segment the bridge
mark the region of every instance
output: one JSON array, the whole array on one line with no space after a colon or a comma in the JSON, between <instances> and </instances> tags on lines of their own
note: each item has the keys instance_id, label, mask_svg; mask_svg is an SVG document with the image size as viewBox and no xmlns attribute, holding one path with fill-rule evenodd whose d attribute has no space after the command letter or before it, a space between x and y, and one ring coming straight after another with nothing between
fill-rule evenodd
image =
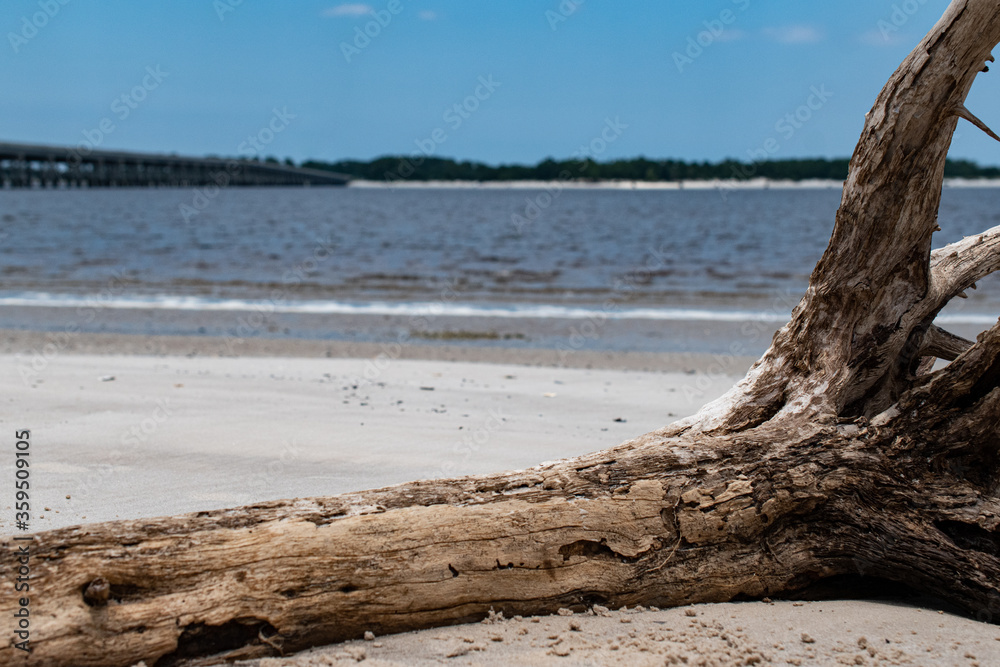
<instances>
[{"instance_id":1,"label":"bridge","mask_svg":"<svg viewBox=\"0 0 1000 667\"><path fill-rule=\"evenodd\" d=\"M281 186L346 185L351 178L344 174L245 159L203 158L91 149L83 145L76 147L62 147L0 142L0 188L120 187L261 186Z\"/></svg>"}]
</instances>

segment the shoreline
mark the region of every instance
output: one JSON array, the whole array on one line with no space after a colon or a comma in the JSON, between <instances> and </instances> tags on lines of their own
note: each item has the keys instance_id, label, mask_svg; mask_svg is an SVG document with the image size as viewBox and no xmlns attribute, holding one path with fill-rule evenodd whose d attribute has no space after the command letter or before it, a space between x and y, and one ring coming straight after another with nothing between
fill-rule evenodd
<instances>
[{"instance_id":1,"label":"shoreline","mask_svg":"<svg viewBox=\"0 0 1000 667\"><path fill-rule=\"evenodd\" d=\"M301 358L433 361L512 365L534 367L685 373L710 372L741 376L758 357L749 355L727 355L691 352L653 352L581 349L568 351L559 349L447 344L330 341L306 339L252 338L242 339L236 344L221 336L159 335L78 332L72 334L44 331L0 329L0 355L18 356L29 369L33 363L47 365L49 359L62 355L233 358Z\"/></svg>"},{"instance_id":2,"label":"shoreline","mask_svg":"<svg viewBox=\"0 0 1000 667\"><path fill-rule=\"evenodd\" d=\"M669 190L673 191L696 190L722 190L811 189L842 189L844 181L821 179L804 179L800 181L755 178L751 179L719 179L668 181L609 180L605 181L548 181L534 180L512 181L377 181L362 179L351 180L346 186L356 188L407 189L558 189L597 190ZM1000 188L1000 179L979 179L949 178L944 181L944 188Z\"/></svg>"},{"instance_id":3,"label":"shoreline","mask_svg":"<svg viewBox=\"0 0 1000 667\"><path fill-rule=\"evenodd\" d=\"M190 354L184 347L211 349L214 355L264 354L322 356L375 356L385 351L395 357L397 347L417 349L419 358L513 360L515 355L528 358L528 362L587 366L587 362L574 360L609 354L635 355L693 354L759 357L782 322L746 318L698 320L617 319L598 310L583 318L537 317L491 317L483 315L346 314L319 314L260 311L222 311L96 308L82 311L73 308L15 307L5 308L0 326L0 350L18 351L10 347L17 340L21 350L48 344L98 350L108 346L99 336L122 335L121 344L134 352L169 350Z\"/></svg>"}]
</instances>

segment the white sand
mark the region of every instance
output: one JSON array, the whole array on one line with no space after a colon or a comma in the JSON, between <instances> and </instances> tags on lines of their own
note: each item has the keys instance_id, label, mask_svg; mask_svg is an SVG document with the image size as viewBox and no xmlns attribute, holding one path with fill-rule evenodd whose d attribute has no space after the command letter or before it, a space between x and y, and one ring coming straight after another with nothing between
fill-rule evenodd
<instances>
[{"instance_id":1,"label":"white sand","mask_svg":"<svg viewBox=\"0 0 1000 667\"><path fill-rule=\"evenodd\" d=\"M59 354L38 371L27 372L25 357L0 354L0 404L7 406L0 419L7 431L32 429L34 530L45 530L79 523L163 515L233 506L271 499L336 494L422 479L517 469L601 449L654 429L690 413L731 385L734 378L675 373L545 368L490 364L395 360L382 369L364 359L242 358L201 358ZM8 532L13 515L8 505L0 516L0 532Z\"/></svg>"},{"instance_id":2,"label":"white sand","mask_svg":"<svg viewBox=\"0 0 1000 667\"><path fill-rule=\"evenodd\" d=\"M519 468L612 445L686 415L727 388L736 377L683 373L549 368L487 363L397 360L380 370L364 359L245 357L120 356L61 352L35 372L25 373L25 356L0 354L0 401L4 431L32 429L32 480L36 513L32 527L40 531L78 523L169 514L243 504L259 500L339 493L418 479ZM249 662L253 666L370 664L374 665L746 665L1000 665L1000 627L901 603L837 601L701 605L687 609L547 617L459 626L340 644L289 658ZM0 512L0 532L10 532L11 506Z\"/></svg>"},{"instance_id":3,"label":"white sand","mask_svg":"<svg viewBox=\"0 0 1000 667\"><path fill-rule=\"evenodd\" d=\"M260 667L303 667L358 664L382 667L445 665L468 666L611 665L633 667L676 665L723 667L750 665L847 665L1000 666L1000 628L920 607L888 603L856 601L785 602L756 602L703 605L659 611L616 611L489 622L383 637L305 652L293 658L260 660Z\"/></svg>"}]
</instances>

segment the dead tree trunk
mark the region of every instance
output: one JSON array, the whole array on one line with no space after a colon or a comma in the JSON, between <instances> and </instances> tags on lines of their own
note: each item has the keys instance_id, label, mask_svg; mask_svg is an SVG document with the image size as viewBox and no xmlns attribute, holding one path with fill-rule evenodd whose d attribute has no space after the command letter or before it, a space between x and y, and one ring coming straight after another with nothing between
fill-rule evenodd
<instances>
[{"instance_id":1,"label":"dead tree trunk","mask_svg":"<svg viewBox=\"0 0 1000 667\"><path fill-rule=\"evenodd\" d=\"M988 130L962 103L1000 36L1000 3L987 0L955 0L939 23L894 73L869 114L851 165L830 245L813 273L807 293L764 356L732 391L691 418L606 451L515 473L411 484L346 496L277 502L187 516L83 526L38 534L31 546L31 655L6 645L0 652L3 664L75 665L198 664L206 656L233 658L271 655L343 639L479 619L491 608L524 615L598 603L674 605L789 592L830 576L861 573L898 581L951 601L988 622L1000 619L1000 324L973 343L949 335L932 323L943 305L1000 265L1000 227L932 252L945 157L958 117ZM17 605L11 576L3 577L0 616L9 619ZM7 538L0 566L8 574L17 568L15 543ZM927 358L955 359L943 370L929 372Z\"/></svg>"}]
</instances>

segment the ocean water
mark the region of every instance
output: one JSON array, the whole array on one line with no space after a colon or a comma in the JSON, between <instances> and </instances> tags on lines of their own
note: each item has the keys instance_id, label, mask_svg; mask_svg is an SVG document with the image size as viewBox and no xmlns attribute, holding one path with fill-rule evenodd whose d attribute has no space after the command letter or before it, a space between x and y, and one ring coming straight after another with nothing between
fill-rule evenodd
<instances>
[{"instance_id":1,"label":"ocean water","mask_svg":"<svg viewBox=\"0 0 1000 667\"><path fill-rule=\"evenodd\" d=\"M93 328L154 333L220 333L225 324L173 330L164 317L149 318L152 310L205 314L206 322L225 313L256 311L319 318L322 323L297 333L286 327L260 327L259 335L338 336L338 318L481 318L586 320L595 318L654 322L758 320L780 326L807 285L810 272L827 244L841 193L836 189L704 190L614 190L265 188L224 190L207 199L188 189L0 191L0 327L58 328L60 319L51 312L119 311ZM955 188L944 190L937 246L1000 224L1000 189ZM1000 280L988 280L946 316L956 321L989 325L1000 311Z\"/></svg>"}]
</instances>

